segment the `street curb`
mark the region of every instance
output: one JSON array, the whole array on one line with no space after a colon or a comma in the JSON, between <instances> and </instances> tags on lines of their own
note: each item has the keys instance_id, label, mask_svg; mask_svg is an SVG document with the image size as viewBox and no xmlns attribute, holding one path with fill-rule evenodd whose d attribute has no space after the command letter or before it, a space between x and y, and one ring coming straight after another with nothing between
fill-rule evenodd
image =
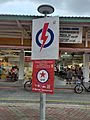
<instances>
[{"instance_id":1,"label":"street curb","mask_svg":"<svg viewBox=\"0 0 90 120\"><path fill-rule=\"evenodd\" d=\"M24 86L2 86L4 85L0 86L0 89L4 88L8 89L9 88L24 88ZM56 87L53 89L58 90L73 90L75 88L66 87L68 88L64 87L66 88L62 87Z\"/></svg>"},{"instance_id":2,"label":"street curb","mask_svg":"<svg viewBox=\"0 0 90 120\"><path fill-rule=\"evenodd\" d=\"M38 103L41 101L39 100L30 100L24 99L20 99L8 98L10 99L6 98L0 98L0 102L1 104L4 103ZM90 105L90 102L88 101L74 101L60 100L46 100L46 103L52 104L50 103L58 104L62 103L63 104L76 104L79 105L77 104L82 105Z\"/></svg>"}]
</instances>

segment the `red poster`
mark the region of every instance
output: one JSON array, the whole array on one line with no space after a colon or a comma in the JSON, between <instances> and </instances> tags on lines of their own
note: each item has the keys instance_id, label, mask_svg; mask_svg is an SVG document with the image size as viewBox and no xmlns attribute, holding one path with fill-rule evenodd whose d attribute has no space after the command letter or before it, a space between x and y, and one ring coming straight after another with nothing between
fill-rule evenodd
<instances>
[{"instance_id":1,"label":"red poster","mask_svg":"<svg viewBox=\"0 0 90 120\"><path fill-rule=\"evenodd\" d=\"M32 91L36 92L40 92L44 93L53 94L54 92L54 60L36 60L38 61L33 61L33 70L32 85Z\"/></svg>"}]
</instances>

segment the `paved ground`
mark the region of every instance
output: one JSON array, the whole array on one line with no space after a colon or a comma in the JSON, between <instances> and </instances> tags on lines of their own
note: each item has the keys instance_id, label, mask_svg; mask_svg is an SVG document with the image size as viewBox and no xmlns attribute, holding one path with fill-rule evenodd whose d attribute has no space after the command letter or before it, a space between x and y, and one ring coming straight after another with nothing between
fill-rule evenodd
<instances>
[{"instance_id":1,"label":"paved ground","mask_svg":"<svg viewBox=\"0 0 90 120\"><path fill-rule=\"evenodd\" d=\"M28 92L23 89L23 85L22 87L17 85L17 87L15 83L7 83L7 84L2 82L0 85L0 120L40 120L40 112L39 105L40 107L39 98L39 94L37 93ZM53 95L47 95L46 112L46 120L90 120L90 93L84 92L83 93L79 95L79 94L74 93L72 89L68 90L69 89L59 89L59 88L55 90L55 94Z\"/></svg>"},{"instance_id":2,"label":"paved ground","mask_svg":"<svg viewBox=\"0 0 90 120\"><path fill-rule=\"evenodd\" d=\"M46 120L90 120L90 106L78 105L61 104L60 104L47 104L46 107ZM0 120L40 120L39 105L40 104L33 103L35 104L30 103L32 104L27 103L29 104L24 103L26 104L19 104L21 103L17 104L16 103L10 104L11 103L7 104L1 104L0 107Z\"/></svg>"}]
</instances>

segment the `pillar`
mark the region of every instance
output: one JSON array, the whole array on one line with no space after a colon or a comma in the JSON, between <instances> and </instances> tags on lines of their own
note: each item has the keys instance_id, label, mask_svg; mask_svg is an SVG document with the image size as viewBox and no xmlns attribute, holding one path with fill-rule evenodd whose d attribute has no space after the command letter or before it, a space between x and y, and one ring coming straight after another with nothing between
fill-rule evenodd
<instances>
[{"instance_id":1,"label":"pillar","mask_svg":"<svg viewBox=\"0 0 90 120\"><path fill-rule=\"evenodd\" d=\"M84 79L85 77L84 81L87 82L89 81L89 54L85 54L87 53L83 54L83 69Z\"/></svg>"},{"instance_id":2,"label":"pillar","mask_svg":"<svg viewBox=\"0 0 90 120\"><path fill-rule=\"evenodd\" d=\"M19 67L19 80L23 80L24 78L24 50L21 50L20 54Z\"/></svg>"}]
</instances>

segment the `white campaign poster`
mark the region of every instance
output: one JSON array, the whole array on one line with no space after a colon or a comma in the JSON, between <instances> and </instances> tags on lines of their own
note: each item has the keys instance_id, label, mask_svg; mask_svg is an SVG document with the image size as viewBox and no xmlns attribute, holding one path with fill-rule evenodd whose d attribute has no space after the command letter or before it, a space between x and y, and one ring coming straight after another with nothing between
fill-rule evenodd
<instances>
[{"instance_id":1,"label":"white campaign poster","mask_svg":"<svg viewBox=\"0 0 90 120\"><path fill-rule=\"evenodd\" d=\"M59 17L43 17L45 18L35 19L33 20L32 29L32 55L31 59L34 60L54 59L58 59L59 55Z\"/></svg>"}]
</instances>

